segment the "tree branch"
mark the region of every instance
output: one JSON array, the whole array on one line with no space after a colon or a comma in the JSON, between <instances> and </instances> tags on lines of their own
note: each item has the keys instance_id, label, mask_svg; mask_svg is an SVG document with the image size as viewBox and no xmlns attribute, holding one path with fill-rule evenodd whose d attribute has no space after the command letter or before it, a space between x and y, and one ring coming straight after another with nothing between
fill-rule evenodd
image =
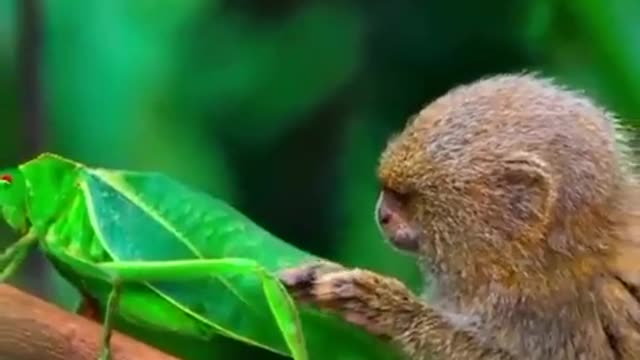
<instances>
[{"instance_id":1,"label":"tree branch","mask_svg":"<svg viewBox=\"0 0 640 360\"><path fill-rule=\"evenodd\" d=\"M67 312L53 305L8 285L0 285L0 359L27 360L96 360L99 353L100 343L101 325L75 314ZM118 332L114 332L112 338L113 360L176 360L178 359Z\"/></svg>"}]
</instances>

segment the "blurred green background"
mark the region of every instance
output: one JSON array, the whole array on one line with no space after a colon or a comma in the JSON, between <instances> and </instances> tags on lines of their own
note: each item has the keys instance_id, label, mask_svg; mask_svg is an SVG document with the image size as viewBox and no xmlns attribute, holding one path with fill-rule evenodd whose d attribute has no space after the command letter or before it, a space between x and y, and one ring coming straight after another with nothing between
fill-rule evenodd
<instances>
[{"instance_id":1,"label":"blurred green background","mask_svg":"<svg viewBox=\"0 0 640 360\"><path fill-rule=\"evenodd\" d=\"M280 237L314 253L349 265L366 267L401 278L417 290L422 287L413 259L393 251L381 238L372 219L377 187L374 174L378 155L391 134L400 130L410 114L453 86L499 72L535 71L585 91L633 126L640 113L640 3L636 0L408 1L216 0L149 1L100 0L72 1L0 0L0 165L11 166L48 150L92 165L141 170L159 170L225 200ZM35 254L16 284L60 304L73 304L77 294L53 273L41 257ZM213 352L236 358L252 356L273 360L277 356L222 340ZM2 240L12 236L3 228Z\"/></svg>"}]
</instances>

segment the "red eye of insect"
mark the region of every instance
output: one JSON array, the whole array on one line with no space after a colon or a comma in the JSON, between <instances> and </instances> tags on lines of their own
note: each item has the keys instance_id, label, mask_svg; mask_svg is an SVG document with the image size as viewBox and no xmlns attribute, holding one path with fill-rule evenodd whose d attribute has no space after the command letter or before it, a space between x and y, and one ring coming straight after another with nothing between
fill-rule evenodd
<instances>
[{"instance_id":1,"label":"red eye of insect","mask_svg":"<svg viewBox=\"0 0 640 360\"><path fill-rule=\"evenodd\" d=\"M8 183L12 183L13 182L13 178L12 176L8 174L5 174L0 176L0 180L4 181Z\"/></svg>"}]
</instances>

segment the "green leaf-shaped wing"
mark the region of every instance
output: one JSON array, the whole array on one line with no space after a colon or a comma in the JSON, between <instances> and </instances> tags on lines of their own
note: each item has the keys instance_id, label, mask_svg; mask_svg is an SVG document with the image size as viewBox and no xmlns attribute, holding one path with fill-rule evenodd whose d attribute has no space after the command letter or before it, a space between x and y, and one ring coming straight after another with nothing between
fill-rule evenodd
<instances>
[{"instance_id":1,"label":"green leaf-shaped wing","mask_svg":"<svg viewBox=\"0 0 640 360\"><path fill-rule=\"evenodd\" d=\"M223 274L184 281L153 281L149 286L167 300L219 333L258 346L292 356L301 351L302 334L295 331L296 313L291 311L290 299L273 275L280 269L316 259L312 256L277 238L228 205L203 193L195 191L159 173L144 173L97 169L87 169L84 182L93 226L116 261L160 261L244 258L253 260L268 273L267 277L246 273ZM304 336L310 357L338 359L391 359L397 357L390 347L359 330L331 316L321 314L311 309L303 308L301 314Z\"/></svg>"}]
</instances>

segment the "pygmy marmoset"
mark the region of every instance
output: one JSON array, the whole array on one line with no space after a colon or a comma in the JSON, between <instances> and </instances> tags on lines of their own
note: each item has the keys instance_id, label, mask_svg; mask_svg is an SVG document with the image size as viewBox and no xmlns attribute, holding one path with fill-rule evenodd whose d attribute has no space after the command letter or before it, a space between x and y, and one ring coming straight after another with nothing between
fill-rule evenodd
<instances>
[{"instance_id":1,"label":"pygmy marmoset","mask_svg":"<svg viewBox=\"0 0 640 360\"><path fill-rule=\"evenodd\" d=\"M381 189L375 216L385 237L399 249L415 253L433 281L434 290L424 297L415 296L400 281L363 269L349 269L333 263L315 263L285 270L280 277L297 299L340 314L344 319L397 344L408 359L474 360L479 359L589 359L640 359L640 242L638 186L623 132L613 116L584 96L531 74L493 76L456 88L429 104L409 121L405 129L391 140L381 157L378 173Z\"/></svg>"}]
</instances>

